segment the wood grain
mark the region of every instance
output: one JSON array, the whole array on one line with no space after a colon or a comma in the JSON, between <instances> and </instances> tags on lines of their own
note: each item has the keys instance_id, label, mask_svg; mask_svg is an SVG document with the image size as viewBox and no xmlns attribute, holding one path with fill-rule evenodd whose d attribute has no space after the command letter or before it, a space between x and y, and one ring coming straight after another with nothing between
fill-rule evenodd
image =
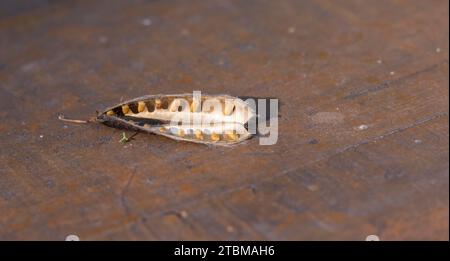
<instances>
[{"instance_id":1,"label":"wood grain","mask_svg":"<svg viewBox=\"0 0 450 261\"><path fill-rule=\"evenodd\" d=\"M0 10L0 240L64 240L67 235L76 234L83 240L362 240L375 233L383 240L449 240L449 127L448 1L178 1L72 1L52 3L45 1L26 2L4 1ZM230 148L213 147L174 141L153 135L139 134L131 143L119 143L123 131L96 124L70 125L57 120L57 114L84 119L120 101L148 94L190 92L194 90L212 94L224 93L235 96L276 97L280 100L279 137L276 146L259 146L257 137L242 145Z\"/></svg>"}]
</instances>

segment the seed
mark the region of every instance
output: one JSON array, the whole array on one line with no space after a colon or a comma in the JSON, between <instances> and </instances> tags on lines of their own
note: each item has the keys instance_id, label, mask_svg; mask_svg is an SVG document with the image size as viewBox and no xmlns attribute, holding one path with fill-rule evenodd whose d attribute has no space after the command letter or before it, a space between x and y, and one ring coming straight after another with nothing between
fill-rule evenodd
<instances>
[{"instance_id":1,"label":"seed","mask_svg":"<svg viewBox=\"0 0 450 261\"><path fill-rule=\"evenodd\" d=\"M234 131L227 131L225 134L225 136L229 139L235 141L233 140L237 140L237 136Z\"/></svg>"},{"instance_id":2,"label":"seed","mask_svg":"<svg viewBox=\"0 0 450 261\"><path fill-rule=\"evenodd\" d=\"M163 133L166 132L166 128L164 127L160 127L159 131Z\"/></svg>"},{"instance_id":3,"label":"seed","mask_svg":"<svg viewBox=\"0 0 450 261\"><path fill-rule=\"evenodd\" d=\"M219 141L220 140L220 136L218 134L214 133L212 133L211 136L211 140L214 141Z\"/></svg>"},{"instance_id":4,"label":"seed","mask_svg":"<svg viewBox=\"0 0 450 261\"><path fill-rule=\"evenodd\" d=\"M199 111L199 102L195 100L193 100L193 102L191 104L190 108L191 112L195 112Z\"/></svg>"},{"instance_id":5,"label":"seed","mask_svg":"<svg viewBox=\"0 0 450 261\"><path fill-rule=\"evenodd\" d=\"M109 110L109 112L108 110L106 114L109 116L113 116L116 114L111 110Z\"/></svg>"},{"instance_id":6,"label":"seed","mask_svg":"<svg viewBox=\"0 0 450 261\"><path fill-rule=\"evenodd\" d=\"M178 132L178 136L182 137L185 136L185 133L183 129L179 129Z\"/></svg>"},{"instance_id":7,"label":"seed","mask_svg":"<svg viewBox=\"0 0 450 261\"><path fill-rule=\"evenodd\" d=\"M143 112L146 108L145 102L141 101L139 102L138 103L138 112Z\"/></svg>"},{"instance_id":8,"label":"seed","mask_svg":"<svg viewBox=\"0 0 450 261\"><path fill-rule=\"evenodd\" d=\"M122 109L123 114L128 114L130 110L129 106L128 105L124 105L123 104Z\"/></svg>"},{"instance_id":9,"label":"seed","mask_svg":"<svg viewBox=\"0 0 450 261\"><path fill-rule=\"evenodd\" d=\"M203 135L201 130L195 130L195 135L197 139L202 140L203 140Z\"/></svg>"},{"instance_id":10,"label":"seed","mask_svg":"<svg viewBox=\"0 0 450 261\"><path fill-rule=\"evenodd\" d=\"M224 108L224 115L229 115L233 112L234 106L235 105L231 103L227 103L226 101Z\"/></svg>"},{"instance_id":11,"label":"seed","mask_svg":"<svg viewBox=\"0 0 450 261\"><path fill-rule=\"evenodd\" d=\"M155 109L161 109L161 107L162 103L160 99L156 99L155 102Z\"/></svg>"},{"instance_id":12,"label":"seed","mask_svg":"<svg viewBox=\"0 0 450 261\"><path fill-rule=\"evenodd\" d=\"M173 100L170 106L169 110L172 112L173 112L177 111L180 105L180 101L178 99L174 99L176 100Z\"/></svg>"}]
</instances>

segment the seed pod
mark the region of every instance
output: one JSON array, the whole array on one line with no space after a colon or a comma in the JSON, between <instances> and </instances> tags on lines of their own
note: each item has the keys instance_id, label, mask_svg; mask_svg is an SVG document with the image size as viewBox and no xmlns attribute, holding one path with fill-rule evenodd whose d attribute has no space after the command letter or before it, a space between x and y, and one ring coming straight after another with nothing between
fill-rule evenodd
<instances>
[{"instance_id":1,"label":"seed pod","mask_svg":"<svg viewBox=\"0 0 450 261\"><path fill-rule=\"evenodd\" d=\"M164 136L172 139L206 144L223 145L230 145L239 143L251 137L251 135L245 127L250 118L255 117L255 114L251 107L242 100L226 95L202 95L201 98L195 99L192 94L181 94L179 95L148 95L120 103L105 110L97 116L96 121L115 127L123 127ZM219 102L219 109L222 105L222 112L215 110L208 110L202 111L203 105L206 101L209 106L215 102ZM180 110L181 104L183 108L188 106L186 109ZM235 108L239 105L239 110Z\"/></svg>"}]
</instances>

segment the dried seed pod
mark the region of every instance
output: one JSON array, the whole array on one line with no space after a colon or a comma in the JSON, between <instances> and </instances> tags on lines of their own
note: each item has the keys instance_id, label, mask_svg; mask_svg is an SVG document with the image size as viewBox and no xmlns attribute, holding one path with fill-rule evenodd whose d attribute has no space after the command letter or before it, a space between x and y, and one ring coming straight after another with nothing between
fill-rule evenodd
<instances>
[{"instance_id":1,"label":"dried seed pod","mask_svg":"<svg viewBox=\"0 0 450 261\"><path fill-rule=\"evenodd\" d=\"M207 144L224 145L230 145L239 143L251 137L251 135L245 127L247 122L256 115L252 108L242 100L226 95L203 95L198 100L191 94L181 94L179 95L149 95L123 102L105 110L97 116L96 121L115 127L123 127L165 136L173 139ZM203 110L204 104L207 108Z\"/></svg>"}]
</instances>

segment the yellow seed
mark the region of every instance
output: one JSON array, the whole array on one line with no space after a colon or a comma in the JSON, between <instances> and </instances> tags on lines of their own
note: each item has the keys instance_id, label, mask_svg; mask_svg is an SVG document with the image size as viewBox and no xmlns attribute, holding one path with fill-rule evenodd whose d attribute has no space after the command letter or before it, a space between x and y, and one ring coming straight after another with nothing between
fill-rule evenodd
<instances>
[{"instance_id":1,"label":"yellow seed","mask_svg":"<svg viewBox=\"0 0 450 261\"><path fill-rule=\"evenodd\" d=\"M176 99L174 100L173 100L170 106L170 109L168 109L172 112L173 112L177 111L180 105L180 101Z\"/></svg>"},{"instance_id":2,"label":"yellow seed","mask_svg":"<svg viewBox=\"0 0 450 261\"><path fill-rule=\"evenodd\" d=\"M225 135L228 139L233 140L237 140L237 136L234 131L229 131L225 133Z\"/></svg>"},{"instance_id":3,"label":"yellow seed","mask_svg":"<svg viewBox=\"0 0 450 261\"><path fill-rule=\"evenodd\" d=\"M166 128L164 127L160 127L159 131L162 132L166 132Z\"/></svg>"},{"instance_id":4,"label":"yellow seed","mask_svg":"<svg viewBox=\"0 0 450 261\"><path fill-rule=\"evenodd\" d=\"M201 131L202 130L195 130L195 135L197 139L202 140L203 140L203 135Z\"/></svg>"},{"instance_id":5,"label":"yellow seed","mask_svg":"<svg viewBox=\"0 0 450 261\"><path fill-rule=\"evenodd\" d=\"M138 112L143 112L146 108L145 102L141 101L139 102L138 103Z\"/></svg>"},{"instance_id":6,"label":"yellow seed","mask_svg":"<svg viewBox=\"0 0 450 261\"><path fill-rule=\"evenodd\" d=\"M110 110L106 112L106 115L110 116L114 116L116 114L111 110Z\"/></svg>"},{"instance_id":7,"label":"yellow seed","mask_svg":"<svg viewBox=\"0 0 450 261\"><path fill-rule=\"evenodd\" d=\"M218 134L214 133L212 133L211 136L211 140L214 141L219 141L220 140L220 136Z\"/></svg>"},{"instance_id":8,"label":"yellow seed","mask_svg":"<svg viewBox=\"0 0 450 261\"><path fill-rule=\"evenodd\" d=\"M156 99L155 102L155 108L157 109L161 109L161 107L162 103L160 99Z\"/></svg>"},{"instance_id":9,"label":"yellow seed","mask_svg":"<svg viewBox=\"0 0 450 261\"><path fill-rule=\"evenodd\" d=\"M191 104L190 108L191 112L195 112L198 111L199 104L198 101L194 100L193 101Z\"/></svg>"},{"instance_id":10,"label":"yellow seed","mask_svg":"<svg viewBox=\"0 0 450 261\"><path fill-rule=\"evenodd\" d=\"M230 115L232 112L234 108L234 104L230 103L225 103L224 108L224 115Z\"/></svg>"},{"instance_id":11,"label":"yellow seed","mask_svg":"<svg viewBox=\"0 0 450 261\"><path fill-rule=\"evenodd\" d=\"M186 134L185 133L183 129L179 129L178 132L178 136L182 137Z\"/></svg>"},{"instance_id":12,"label":"yellow seed","mask_svg":"<svg viewBox=\"0 0 450 261\"><path fill-rule=\"evenodd\" d=\"M130 110L128 105L124 105L123 104L122 109L123 114L125 114L129 113Z\"/></svg>"}]
</instances>

